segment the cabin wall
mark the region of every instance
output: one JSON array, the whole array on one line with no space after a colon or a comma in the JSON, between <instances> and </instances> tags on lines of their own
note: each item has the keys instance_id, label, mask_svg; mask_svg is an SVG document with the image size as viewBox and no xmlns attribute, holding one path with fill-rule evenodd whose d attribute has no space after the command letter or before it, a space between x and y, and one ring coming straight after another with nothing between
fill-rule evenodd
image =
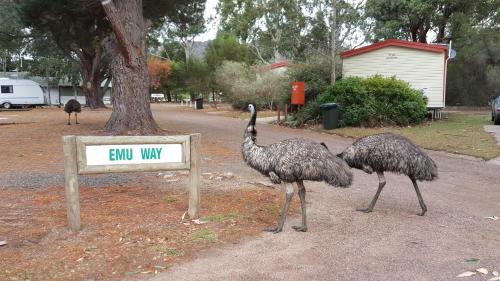
<instances>
[{"instance_id":1,"label":"cabin wall","mask_svg":"<svg viewBox=\"0 0 500 281\"><path fill-rule=\"evenodd\" d=\"M409 83L413 88L422 90L428 99L428 108L443 108L445 105L444 97L445 61L445 57L444 53L432 52L392 46L391 46L349 57L343 59L343 76L347 77L351 76L368 77L375 75L380 75L388 77L394 76Z\"/></svg>"}]
</instances>

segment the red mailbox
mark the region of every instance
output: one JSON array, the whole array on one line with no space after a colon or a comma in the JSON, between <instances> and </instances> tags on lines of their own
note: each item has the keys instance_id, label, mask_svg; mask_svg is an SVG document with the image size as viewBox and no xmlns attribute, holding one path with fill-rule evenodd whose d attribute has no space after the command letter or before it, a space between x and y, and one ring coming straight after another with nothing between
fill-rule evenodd
<instances>
[{"instance_id":1,"label":"red mailbox","mask_svg":"<svg viewBox=\"0 0 500 281\"><path fill-rule=\"evenodd\" d=\"M292 89L291 100L291 104L296 105L304 105L305 103L305 82L301 81L299 82L292 82Z\"/></svg>"}]
</instances>

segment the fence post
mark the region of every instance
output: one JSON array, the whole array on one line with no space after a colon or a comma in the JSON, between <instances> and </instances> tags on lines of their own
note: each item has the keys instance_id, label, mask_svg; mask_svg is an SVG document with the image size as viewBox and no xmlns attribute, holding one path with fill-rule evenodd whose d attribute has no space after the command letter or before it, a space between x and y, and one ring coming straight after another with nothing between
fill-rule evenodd
<instances>
[{"instance_id":1,"label":"fence post","mask_svg":"<svg viewBox=\"0 0 500 281\"><path fill-rule=\"evenodd\" d=\"M79 188L78 184L77 167L77 159L76 136L63 136L64 166L65 174L64 172L65 180L65 192L68 224L69 228L73 231L77 231L81 229L80 220Z\"/></svg>"},{"instance_id":2,"label":"fence post","mask_svg":"<svg viewBox=\"0 0 500 281\"><path fill-rule=\"evenodd\" d=\"M281 121L281 113L280 115L281 109L281 105L279 102L277 105L277 117L278 125Z\"/></svg>"},{"instance_id":3,"label":"fence post","mask_svg":"<svg viewBox=\"0 0 500 281\"><path fill-rule=\"evenodd\" d=\"M288 109L288 104L285 103L284 119L286 121L287 121Z\"/></svg>"},{"instance_id":4,"label":"fence post","mask_svg":"<svg viewBox=\"0 0 500 281\"><path fill-rule=\"evenodd\" d=\"M201 174L201 134L191 134L190 137L190 162L189 185L189 201L188 214L191 219L197 218L199 216L200 202L200 196Z\"/></svg>"}]
</instances>

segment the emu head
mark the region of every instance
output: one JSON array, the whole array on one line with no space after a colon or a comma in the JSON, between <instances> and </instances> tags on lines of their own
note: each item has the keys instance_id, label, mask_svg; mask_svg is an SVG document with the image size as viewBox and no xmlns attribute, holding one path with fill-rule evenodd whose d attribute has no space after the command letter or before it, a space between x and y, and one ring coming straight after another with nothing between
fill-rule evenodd
<instances>
[{"instance_id":1,"label":"emu head","mask_svg":"<svg viewBox=\"0 0 500 281\"><path fill-rule=\"evenodd\" d=\"M255 104L251 103L250 103L247 108L248 108L248 109L252 115L256 112L256 109Z\"/></svg>"}]
</instances>

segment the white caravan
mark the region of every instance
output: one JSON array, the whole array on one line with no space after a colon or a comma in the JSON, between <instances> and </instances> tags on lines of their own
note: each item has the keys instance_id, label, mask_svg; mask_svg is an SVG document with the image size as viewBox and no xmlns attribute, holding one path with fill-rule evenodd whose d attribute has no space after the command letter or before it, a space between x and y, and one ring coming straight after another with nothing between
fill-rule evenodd
<instances>
[{"instance_id":1,"label":"white caravan","mask_svg":"<svg viewBox=\"0 0 500 281\"><path fill-rule=\"evenodd\" d=\"M0 78L0 106L7 109L11 108L13 106L27 106L44 105L45 103L44 94L39 84L31 80L22 79L18 79Z\"/></svg>"}]
</instances>

